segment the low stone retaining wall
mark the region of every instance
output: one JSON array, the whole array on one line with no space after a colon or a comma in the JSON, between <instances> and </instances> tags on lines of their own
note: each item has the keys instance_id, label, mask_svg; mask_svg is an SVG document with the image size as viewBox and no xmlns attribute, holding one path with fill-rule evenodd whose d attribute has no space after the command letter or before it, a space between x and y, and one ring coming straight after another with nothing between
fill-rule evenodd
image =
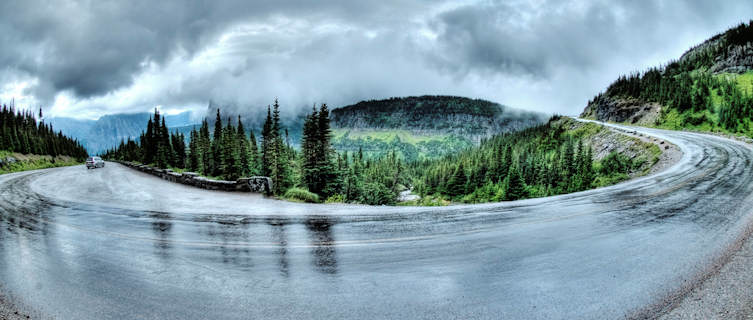
<instances>
[{"instance_id":1,"label":"low stone retaining wall","mask_svg":"<svg viewBox=\"0 0 753 320\"><path fill-rule=\"evenodd\" d=\"M256 176L245 178L241 178L235 181L215 180L201 177L196 173L190 172L178 173L168 169L163 169L151 167L146 165L127 162L117 161L118 163L145 173L160 177L165 180L210 190L231 191L250 192L259 193L267 195L271 194L272 186L272 180L268 177Z\"/></svg>"}]
</instances>

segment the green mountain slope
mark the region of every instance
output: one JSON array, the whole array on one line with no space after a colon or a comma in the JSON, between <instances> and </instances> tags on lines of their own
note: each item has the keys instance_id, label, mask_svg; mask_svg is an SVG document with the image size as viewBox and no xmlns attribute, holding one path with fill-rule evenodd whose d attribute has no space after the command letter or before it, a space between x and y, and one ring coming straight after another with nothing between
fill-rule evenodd
<instances>
[{"instance_id":1,"label":"green mountain slope","mask_svg":"<svg viewBox=\"0 0 753 320\"><path fill-rule=\"evenodd\" d=\"M363 101L355 104L332 110L332 119L334 136L333 145L337 150L357 152L360 148L369 156L381 156L393 150L398 151L406 160L414 160L424 158L434 158L458 152L479 143L484 139L497 134L521 130L545 122L546 115L514 109L492 102L484 100L450 96L421 96Z\"/></svg>"},{"instance_id":2,"label":"green mountain slope","mask_svg":"<svg viewBox=\"0 0 753 320\"><path fill-rule=\"evenodd\" d=\"M669 62L666 66L653 68L643 72L620 77L601 93L588 103L581 116L604 121L624 122L673 129L687 129L705 131L724 132L753 136L753 62L753 21L728 30L690 49L677 60Z\"/></svg>"}]
</instances>

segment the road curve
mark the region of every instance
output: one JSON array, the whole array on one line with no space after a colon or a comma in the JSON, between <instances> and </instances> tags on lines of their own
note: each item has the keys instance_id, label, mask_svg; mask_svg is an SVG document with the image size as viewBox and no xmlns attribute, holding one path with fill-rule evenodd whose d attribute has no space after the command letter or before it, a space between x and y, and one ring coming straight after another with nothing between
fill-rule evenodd
<instances>
[{"instance_id":1,"label":"road curve","mask_svg":"<svg viewBox=\"0 0 753 320\"><path fill-rule=\"evenodd\" d=\"M213 192L170 183L109 162L104 169L86 170L82 166L0 175L0 282L10 294L45 315L63 319L193 319L410 318L433 319L567 318L592 319L629 317L664 306L667 300L704 274L751 223L753 184L753 156L747 145L708 135L640 128L631 129L671 141L685 153L679 163L659 173L605 188L553 197L492 204L430 208L305 205L272 200L248 194Z\"/></svg>"}]
</instances>

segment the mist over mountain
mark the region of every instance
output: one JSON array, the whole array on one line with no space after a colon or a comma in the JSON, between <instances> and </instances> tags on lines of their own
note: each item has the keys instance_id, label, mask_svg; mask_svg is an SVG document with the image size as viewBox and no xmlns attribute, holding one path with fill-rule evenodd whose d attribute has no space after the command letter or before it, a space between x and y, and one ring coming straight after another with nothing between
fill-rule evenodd
<instances>
[{"instance_id":1,"label":"mist over mountain","mask_svg":"<svg viewBox=\"0 0 753 320\"><path fill-rule=\"evenodd\" d=\"M103 116L97 120L84 120L72 118L60 117L56 117L45 119L45 122L52 125L55 130L61 131L66 135L79 140L86 148L90 154L98 154L109 148L116 147L121 141L129 138L133 139L137 139L141 132L146 129L146 125L151 113L132 113L130 114L112 114ZM176 128L189 126L196 123L192 120L192 113L187 111L176 115L166 115L165 118L166 123L169 128Z\"/></svg>"},{"instance_id":2,"label":"mist over mountain","mask_svg":"<svg viewBox=\"0 0 753 320\"><path fill-rule=\"evenodd\" d=\"M549 117L545 114L517 109L486 100L452 96L419 96L401 98L395 97L390 99L362 101L356 104L343 107L332 110L333 128L347 129L407 130L417 134L451 134L465 137L477 142L486 137L501 133L520 130L544 122Z\"/></svg>"}]
</instances>

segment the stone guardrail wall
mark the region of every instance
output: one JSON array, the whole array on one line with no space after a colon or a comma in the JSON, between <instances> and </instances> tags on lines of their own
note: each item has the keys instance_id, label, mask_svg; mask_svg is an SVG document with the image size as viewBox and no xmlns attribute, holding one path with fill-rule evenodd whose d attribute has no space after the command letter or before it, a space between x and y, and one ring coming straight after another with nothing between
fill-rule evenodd
<instances>
[{"instance_id":1,"label":"stone guardrail wall","mask_svg":"<svg viewBox=\"0 0 753 320\"><path fill-rule=\"evenodd\" d=\"M235 181L215 180L201 177L196 173L190 172L178 173L168 169L163 169L151 167L146 165L120 161L115 161L121 164L139 171L153 175L169 181L183 184L210 190L231 191L250 192L259 193L267 195L271 194L272 186L272 180L268 177L258 176L254 176L246 178L241 178Z\"/></svg>"}]
</instances>

